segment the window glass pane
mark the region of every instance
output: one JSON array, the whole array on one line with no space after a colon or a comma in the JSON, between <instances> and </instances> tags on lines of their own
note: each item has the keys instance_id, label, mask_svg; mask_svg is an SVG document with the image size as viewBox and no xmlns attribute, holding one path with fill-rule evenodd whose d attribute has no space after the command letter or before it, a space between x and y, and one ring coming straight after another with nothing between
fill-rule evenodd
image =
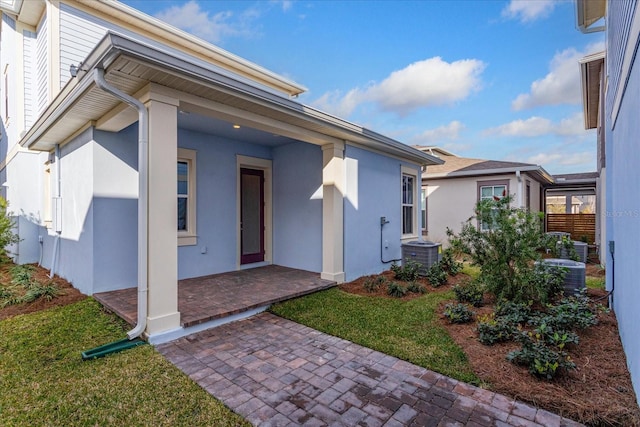
<instances>
[{"instance_id":1,"label":"window glass pane","mask_svg":"<svg viewBox=\"0 0 640 427\"><path fill-rule=\"evenodd\" d=\"M177 187L178 194L184 195L188 195L188 164L185 162L178 162L177 167Z\"/></svg>"},{"instance_id":2,"label":"window glass pane","mask_svg":"<svg viewBox=\"0 0 640 427\"><path fill-rule=\"evenodd\" d=\"M413 204L413 176L403 175L403 204Z\"/></svg>"},{"instance_id":3,"label":"window glass pane","mask_svg":"<svg viewBox=\"0 0 640 427\"><path fill-rule=\"evenodd\" d=\"M481 187L481 199L486 199L492 197L493 193L493 189L492 187L488 187L484 186L486 187Z\"/></svg>"},{"instance_id":4,"label":"window glass pane","mask_svg":"<svg viewBox=\"0 0 640 427\"><path fill-rule=\"evenodd\" d=\"M187 198L178 197L178 208L178 212L177 229L182 231L187 230Z\"/></svg>"},{"instance_id":5,"label":"window glass pane","mask_svg":"<svg viewBox=\"0 0 640 427\"><path fill-rule=\"evenodd\" d=\"M499 198L506 196L506 187L504 186L493 186L494 190L493 195Z\"/></svg>"},{"instance_id":6,"label":"window glass pane","mask_svg":"<svg viewBox=\"0 0 640 427\"><path fill-rule=\"evenodd\" d=\"M413 232L413 207L411 206L403 206L403 234L412 234Z\"/></svg>"}]
</instances>

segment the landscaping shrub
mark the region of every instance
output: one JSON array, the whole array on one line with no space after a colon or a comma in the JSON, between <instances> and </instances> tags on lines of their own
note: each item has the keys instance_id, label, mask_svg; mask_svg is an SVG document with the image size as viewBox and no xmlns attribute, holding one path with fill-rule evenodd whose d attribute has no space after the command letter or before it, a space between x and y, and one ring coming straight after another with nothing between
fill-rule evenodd
<instances>
[{"instance_id":1,"label":"landscaping shrub","mask_svg":"<svg viewBox=\"0 0 640 427\"><path fill-rule=\"evenodd\" d=\"M20 240L18 236L13 231L15 225L13 219L9 216L7 211L8 205L7 201L2 197L0 197L0 263L8 259L7 254L6 247L11 244L18 243Z\"/></svg>"},{"instance_id":2,"label":"landscaping shrub","mask_svg":"<svg viewBox=\"0 0 640 427\"><path fill-rule=\"evenodd\" d=\"M457 301L461 303L469 303L475 307L479 307L483 304L484 286L478 281L470 281L454 286L453 290L456 296Z\"/></svg>"},{"instance_id":3,"label":"landscaping shrub","mask_svg":"<svg viewBox=\"0 0 640 427\"><path fill-rule=\"evenodd\" d=\"M458 303L460 304L446 304L443 314L451 323L468 323L473 320L474 312L470 310L468 306L465 304Z\"/></svg>"},{"instance_id":4,"label":"landscaping shrub","mask_svg":"<svg viewBox=\"0 0 640 427\"><path fill-rule=\"evenodd\" d=\"M507 356L507 360L520 365L526 366L531 374L548 379L553 379L558 372L575 369L575 364L567 353L561 350L555 350L551 348L541 339L537 337L532 333L523 332L518 335L518 341L522 343L522 349L511 351Z\"/></svg>"},{"instance_id":5,"label":"landscaping shrub","mask_svg":"<svg viewBox=\"0 0 640 427\"><path fill-rule=\"evenodd\" d=\"M414 281L413 281L408 284L407 288L409 292L423 294L426 292L426 288L419 283Z\"/></svg>"},{"instance_id":6,"label":"landscaping shrub","mask_svg":"<svg viewBox=\"0 0 640 427\"><path fill-rule=\"evenodd\" d=\"M448 248L443 251L442 258L439 262L440 262L441 266L446 272L452 276L454 276L461 272L463 268L463 263L456 261L454 256L454 252L452 248Z\"/></svg>"},{"instance_id":7,"label":"landscaping shrub","mask_svg":"<svg viewBox=\"0 0 640 427\"><path fill-rule=\"evenodd\" d=\"M526 304L522 303L516 303L512 301L506 301L502 300L496 306L495 315L517 325L527 323L531 315L531 303Z\"/></svg>"},{"instance_id":8,"label":"landscaping shrub","mask_svg":"<svg viewBox=\"0 0 640 427\"><path fill-rule=\"evenodd\" d=\"M419 271L422 265L417 262L407 258L401 266L395 263L392 263L391 270L394 274L395 279L407 282L414 281L419 278Z\"/></svg>"},{"instance_id":9,"label":"landscaping shrub","mask_svg":"<svg viewBox=\"0 0 640 427\"><path fill-rule=\"evenodd\" d=\"M427 270L425 275L431 285L432 286L437 288L447 283L447 273L442 267L440 263L435 263Z\"/></svg>"},{"instance_id":10,"label":"landscaping shrub","mask_svg":"<svg viewBox=\"0 0 640 427\"><path fill-rule=\"evenodd\" d=\"M408 291L407 288L404 287L396 282L393 281L388 283L387 288L387 294L394 297L400 298L406 295Z\"/></svg>"},{"instance_id":11,"label":"landscaping shrub","mask_svg":"<svg viewBox=\"0 0 640 427\"><path fill-rule=\"evenodd\" d=\"M517 331L517 325L507 319L499 317L496 317L494 313L480 317L477 324L478 338L481 343L487 345L492 345L496 343L510 341Z\"/></svg>"},{"instance_id":12,"label":"landscaping shrub","mask_svg":"<svg viewBox=\"0 0 640 427\"><path fill-rule=\"evenodd\" d=\"M366 291L372 293L377 291L381 287L387 284L388 280L385 276L375 276L374 277L370 277L366 279L363 285Z\"/></svg>"},{"instance_id":13,"label":"landscaping shrub","mask_svg":"<svg viewBox=\"0 0 640 427\"><path fill-rule=\"evenodd\" d=\"M452 247L457 252L470 257L472 264L481 268L481 276L489 291L499 299L503 299L526 303L530 300L546 302L550 299L550 286L540 277L533 262L541 259L537 249L544 246L545 238L541 228L541 214L534 214L525 209L510 206L513 197L507 196L497 200L483 200L477 203L475 211L476 215L464 223L459 234L455 235L451 230L447 230ZM486 230L478 227L478 223L491 226Z\"/></svg>"}]
</instances>

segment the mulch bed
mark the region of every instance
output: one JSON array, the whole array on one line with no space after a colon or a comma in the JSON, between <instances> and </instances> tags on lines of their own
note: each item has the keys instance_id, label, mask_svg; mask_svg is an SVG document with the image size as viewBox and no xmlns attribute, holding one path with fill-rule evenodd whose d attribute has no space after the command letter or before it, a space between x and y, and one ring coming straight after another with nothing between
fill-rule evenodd
<instances>
[{"instance_id":1,"label":"mulch bed","mask_svg":"<svg viewBox=\"0 0 640 427\"><path fill-rule=\"evenodd\" d=\"M506 360L507 353L519 347L517 343L503 343L492 346L483 345L478 341L475 323L467 324L450 324L441 313L447 301L440 305L440 322L466 354L475 373L491 390L589 425L640 426L640 413L631 382L618 332L616 319L613 312L599 314L599 324L583 331L577 331L581 342L568 351L577 368L550 381L539 379L531 375L525 367L518 366ZM363 286L367 276L339 286L344 291L361 295L389 298L384 288L372 293L366 291ZM431 292L443 292L462 281L469 280L468 276L460 274L449 278L449 284L436 288L430 287L426 279L418 280ZM606 291L589 289L588 295L594 299L606 304ZM494 310L488 297L483 307L473 309L477 315L488 314ZM587 276L603 276L605 271L598 266L588 264ZM400 300L410 300L421 295L411 293ZM393 280L393 272L387 271L382 274L389 280Z\"/></svg>"},{"instance_id":2,"label":"mulch bed","mask_svg":"<svg viewBox=\"0 0 640 427\"><path fill-rule=\"evenodd\" d=\"M49 271L39 266L34 266L35 270L33 276L39 283L46 283L50 281L56 284L61 291L59 296L49 300L41 298L30 303L15 305L11 305L0 309L0 320L22 314L30 313L54 307L68 305L81 300L87 297L75 288L67 281L55 275L51 280L49 277ZM9 270L14 264L5 262L0 265L0 283L9 283L11 280Z\"/></svg>"}]
</instances>

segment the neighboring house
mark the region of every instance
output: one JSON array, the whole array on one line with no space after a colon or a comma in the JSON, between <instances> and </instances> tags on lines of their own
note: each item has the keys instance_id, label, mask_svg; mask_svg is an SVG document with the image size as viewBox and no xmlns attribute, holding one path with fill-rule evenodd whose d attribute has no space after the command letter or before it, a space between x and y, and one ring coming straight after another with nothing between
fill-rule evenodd
<instances>
[{"instance_id":1,"label":"neighboring house","mask_svg":"<svg viewBox=\"0 0 640 427\"><path fill-rule=\"evenodd\" d=\"M578 28L585 33L606 29L605 40L605 52L586 57L581 61L585 129L597 129L598 165L601 170L601 186L606 188L605 193L606 207L603 212L606 226L602 233L607 245L601 256L606 254L607 274L606 286L612 293L611 298L612 306L616 314L621 339L626 355L626 359L637 398L640 398L640 335L636 329L640 321L640 287L638 283L638 259L640 255L640 200L637 196L640 179L640 151L637 144L640 139L640 62L637 55L640 44L640 5L635 1L576 0Z\"/></svg>"},{"instance_id":2,"label":"neighboring house","mask_svg":"<svg viewBox=\"0 0 640 427\"><path fill-rule=\"evenodd\" d=\"M2 81L0 171L3 192L17 218L21 241L14 249L17 263L41 262L86 294L140 286L148 295L146 331L151 336L180 328L180 314L177 307L177 280L274 263L318 273L323 278L341 282L388 268L381 260L381 239L385 240L383 259L400 258L401 242L418 238L420 232L419 195L422 168L442 161L406 145L291 99L306 89L297 84L114 0L40 1L0 0ZM388 221L381 232L381 216Z\"/></svg>"},{"instance_id":3,"label":"neighboring house","mask_svg":"<svg viewBox=\"0 0 640 427\"><path fill-rule=\"evenodd\" d=\"M422 176L424 205L423 222L426 226L423 232L429 240L443 243L447 242L446 229L450 227L455 233L460 231L462 223L474 215L474 209L477 202L483 199L513 195L513 206L526 208L536 212L544 210L544 189L553 183L553 179L541 166L525 163L476 159L460 157L452 153L437 147L417 147L421 150L437 156L445 163L441 165L430 166ZM482 228L487 225L479 224Z\"/></svg>"}]
</instances>

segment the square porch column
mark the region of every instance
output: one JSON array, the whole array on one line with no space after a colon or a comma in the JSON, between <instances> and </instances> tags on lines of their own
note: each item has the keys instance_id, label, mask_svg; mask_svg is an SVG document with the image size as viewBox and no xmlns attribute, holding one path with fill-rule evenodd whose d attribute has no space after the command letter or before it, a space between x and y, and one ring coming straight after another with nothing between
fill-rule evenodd
<instances>
[{"instance_id":1,"label":"square porch column","mask_svg":"<svg viewBox=\"0 0 640 427\"><path fill-rule=\"evenodd\" d=\"M322 145L323 159L323 212L322 251L323 257L321 278L342 283L345 279L343 250L344 252L344 233L343 226L344 204L344 197L346 189L346 176L344 156L344 143L334 143Z\"/></svg>"},{"instance_id":2,"label":"square porch column","mask_svg":"<svg viewBox=\"0 0 640 427\"><path fill-rule=\"evenodd\" d=\"M148 185L148 305L147 332L150 336L175 329L180 328L180 315L178 311L177 248L177 111L178 101L164 97L154 97L153 92L146 104L149 114L148 172L149 176Z\"/></svg>"}]
</instances>

